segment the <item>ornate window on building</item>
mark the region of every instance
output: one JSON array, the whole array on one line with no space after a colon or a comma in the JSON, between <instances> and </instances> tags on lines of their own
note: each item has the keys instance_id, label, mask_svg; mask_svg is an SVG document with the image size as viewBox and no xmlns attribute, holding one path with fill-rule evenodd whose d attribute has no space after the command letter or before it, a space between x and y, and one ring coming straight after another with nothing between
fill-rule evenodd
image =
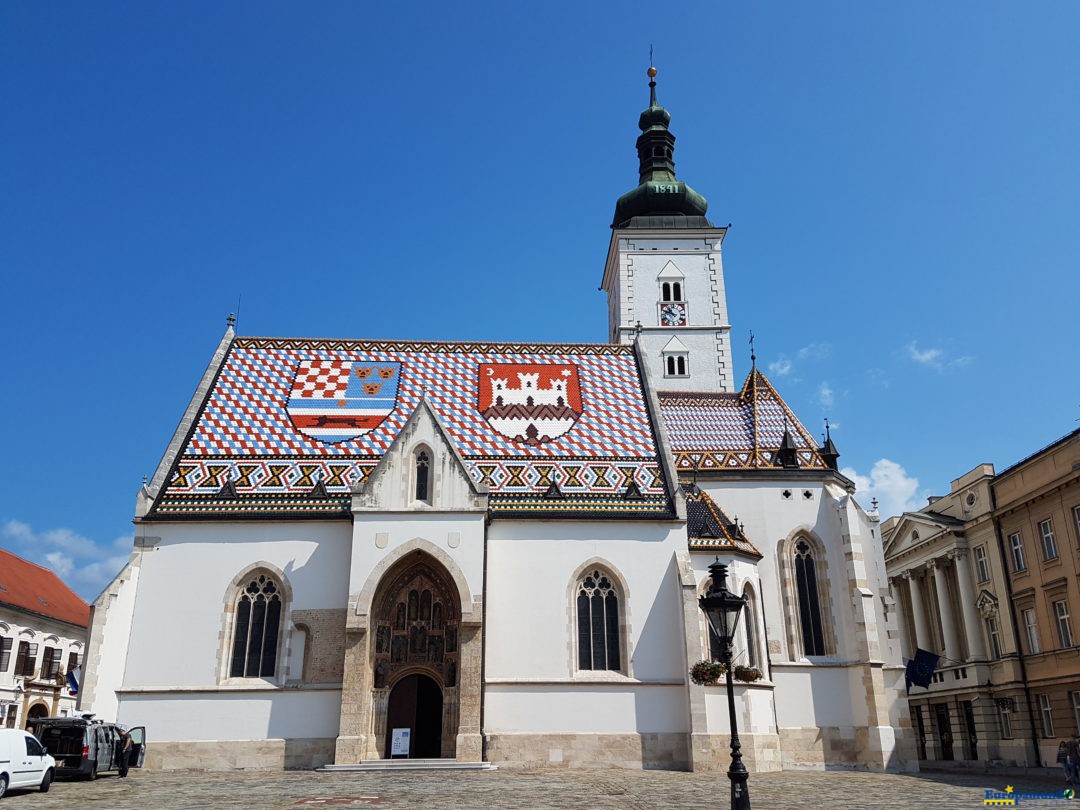
<instances>
[{"instance_id":1,"label":"ornate window on building","mask_svg":"<svg viewBox=\"0 0 1080 810\"><path fill-rule=\"evenodd\" d=\"M576 602L579 670L622 670L620 607L620 594L612 577L600 569L591 569L578 580Z\"/></svg>"},{"instance_id":2,"label":"ornate window on building","mask_svg":"<svg viewBox=\"0 0 1080 810\"><path fill-rule=\"evenodd\" d=\"M1041 723L1042 727L1043 737L1047 739L1052 739L1055 737L1050 697L1046 694L1038 694L1038 699Z\"/></svg>"},{"instance_id":3,"label":"ornate window on building","mask_svg":"<svg viewBox=\"0 0 1080 810\"><path fill-rule=\"evenodd\" d=\"M229 675L233 677L266 678L276 676L279 640L281 633L283 607L281 584L266 572L259 571L247 578L235 604L235 618Z\"/></svg>"},{"instance_id":4,"label":"ornate window on building","mask_svg":"<svg viewBox=\"0 0 1080 810\"><path fill-rule=\"evenodd\" d=\"M980 584L990 580L989 564L985 546L978 546L973 549L973 554L975 562L977 580Z\"/></svg>"},{"instance_id":5,"label":"ornate window on building","mask_svg":"<svg viewBox=\"0 0 1080 810\"><path fill-rule=\"evenodd\" d=\"M1038 637L1037 626L1037 618L1034 608L1027 608L1022 611L1022 617L1027 639L1029 654L1037 654L1041 652L1041 648Z\"/></svg>"},{"instance_id":6,"label":"ornate window on building","mask_svg":"<svg viewBox=\"0 0 1080 810\"><path fill-rule=\"evenodd\" d=\"M27 641L20 641L16 661L15 669L13 674L30 677L35 674L36 663L38 644Z\"/></svg>"},{"instance_id":7,"label":"ornate window on building","mask_svg":"<svg viewBox=\"0 0 1080 810\"><path fill-rule=\"evenodd\" d=\"M1063 649L1070 648L1074 644L1068 605L1066 600L1060 600L1053 603L1053 607L1056 620L1060 646Z\"/></svg>"},{"instance_id":8,"label":"ornate window on building","mask_svg":"<svg viewBox=\"0 0 1080 810\"><path fill-rule=\"evenodd\" d=\"M794 568L799 620L804 656L819 656L827 654L822 616L814 551L805 540L799 540L794 547Z\"/></svg>"},{"instance_id":9,"label":"ornate window on building","mask_svg":"<svg viewBox=\"0 0 1080 810\"><path fill-rule=\"evenodd\" d=\"M1027 567L1022 538L1020 533L1016 532L1008 536L1010 551L1012 558L1014 572L1019 572L1026 571Z\"/></svg>"},{"instance_id":10,"label":"ornate window on building","mask_svg":"<svg viewBox=\"0 0 1080 810\"><path fill-rule=\"evenodd\" d=\"M414 499L421 502L430 503L431 487L431 455L427 448L421 448L415 454L414 477Z\"/></svg>"},{"instance_id":11,"label":"ornate window on building","mask_svg":"<svg viewBox=\"0 0 1080 810\"><path fill-rule=\"evenodd\" d=\"M1012 701L1009 699L1005 699L998 702L999 712L999 720L1001 735L1003 739L1013 739L1014 735L1012 721Z\"/></svg>"},{"instance_id":12,"label":"ornate window on building","mask_svg":"<svg viewBox=\"0 0 1080 810\"><path fill-rule=\"evenodd\" d=\"M1048 519L1039 523L1038 527L1042 544L1043 558L1047 561L1058 559L1058 552L1053 527L1052 520Z\"/></svg>"},{"instance_id":13,"label":"ornate window on building","mask_svg":"<svg viewBox=\"0 0 1080 810\"><path fill-rule=\"evenodd\" d=\"M40 678L44 680L55 680L59 672L60 665L62 661L62 649L49 646L45 646L43 653L43 657Z\"/></svg>"},{"instance_id":14,"label":"ornate window on building","mask_svg":"<svg viewBox=\"0 0 1080 810\"><path fill-rule=\"evenodd\" d=\"M10 663L11 651L13 647L13 639L9 637L0 637L0 673L6 672Z\"/></svg>"},{"instance_id":15,"label":"ornate window on building","mask_svg":"<svg viewBox=\"0 0 1080 810\"><path fill-rule=\"evenodd\" d=\"M985 624L992 655L995 658L1001 658L1003 654L1002 643L998 618L994 616L985 619Z\"/></svg>"}]
</instances>

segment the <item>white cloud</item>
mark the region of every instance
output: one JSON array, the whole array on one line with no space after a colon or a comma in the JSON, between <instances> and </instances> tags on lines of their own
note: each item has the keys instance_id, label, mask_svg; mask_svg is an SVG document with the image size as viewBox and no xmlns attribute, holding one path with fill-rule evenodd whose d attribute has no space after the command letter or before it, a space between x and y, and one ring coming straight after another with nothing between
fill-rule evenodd
<instances>
[{"instance_id":1,"label":"white cloud","mask_svg":"<svg viewBox=\"0 0 1080 810\"><path fill-rule=\"evenodd\" d=\"M879 503L879 512L883 518L919 509L922 505L918 497L919 483L917 478L909 476L901 465L884 457L875 462L868 476L859 474L854 468L846 467L841 470L842 474L855 482L857 489L857 497L864 508L870 508L870 502L875 497Z\"/></svg>"},{"instance_id":2,"label":"white cloud","mask_svg":"<svg viewBox=\"0 0 1080 810\"><path fill-rule=\"evenodd\" d=\"M883 369L877 368L871 368L865 373L870 384L876 387L886 389L890 387L891 382Z\"/></svg>"},{"instance_id":3,"label":"white cloud","mask_svg":"<svg viewBox=\"0 0 1080 810\"><path fill-rule=\"evenodd\" d=\"M830 408L834 406L835 402L835 394L833 390L827 382L823 382L819 385L817 394L819 403L826 408Z\"/></svg>"},{"instance_id":4,"label":"white cloud","mask_svg":"<svg viewBox=\"0 0 1080 810\"><path fill-rule=\"evenodd\" d=\"M130 535L121 536L108 543L97 543L69 528L59 528L37 531L28 523L9 519L0 529L0 539L16 554L51 569L86 600L93 599L126 563L133 541Z\"/></svg>"},{"instance_id":5,"label":"white cloud","mask_svg":"<svg viewBox=\"0 0 1080 810\"><path fill-rule=\"evenodd\" d=\"M795 361L801 362L806 361L817 361L825 359L831 354L832 348L830 343L811 343L797 350L795 354ZM767 365L770 375L778 377L788 377L796 369L796 364L787 354L780 354L778 359ZM798 379L792 379L792 382L798 382Z\"/></svg>"},{"instance_id":6,"label":"white cloud","mask_svg":"<svg viewBox=\"0 0 1080 810\"><path fill-rule=\"evenodd\" d=\"M831 344L825 343L813 343L799 349L797 353L797 359L802 360L810 359L817 360L824 359L830 355L832 349Z\"/></svg>"},{"instance_id":7,"label":"white cloud","mask_svg":"<svg viewBox=\"0 0 1080 810\"><path fill-rule=\"evenodd\" d=\"M793 367L791 361L785 356L781 355L779 359L769 364L768 368L770 375L777 376L785 376L789 374Z\"/></svg>"},{"instance_id":8,"label":"white cloud","mask_svg":"<svg viewBox=\"0 0 1080 810\"><path fill-rule=\"evenodd\" d=\"M903 347L908 357L915 362L938 371L939 373L964 367L970 364L973 359L969 356L962 356L954 358L947 358L944 351L939 348L920 349L915 340Z\"/></svg>"}]
</instances>

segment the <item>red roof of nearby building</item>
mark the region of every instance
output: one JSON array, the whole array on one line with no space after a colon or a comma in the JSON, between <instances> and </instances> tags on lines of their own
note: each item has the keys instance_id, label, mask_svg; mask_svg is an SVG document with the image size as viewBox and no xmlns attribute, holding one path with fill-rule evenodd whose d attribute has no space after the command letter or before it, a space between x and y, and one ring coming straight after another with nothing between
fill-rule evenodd
<instances>
[{"instance_id":1,"label":"red roof of nearby building","mask_svg":"<svg viewBox=\"0 0 1080 810\"><path fill-rule=\"evenodd\" d=\"M89 605L79 597L52 571L23 559L8 551L0 549L0 605L8 606L29 611L85 628L89 625Z\"/></svg>"}]
</instances>

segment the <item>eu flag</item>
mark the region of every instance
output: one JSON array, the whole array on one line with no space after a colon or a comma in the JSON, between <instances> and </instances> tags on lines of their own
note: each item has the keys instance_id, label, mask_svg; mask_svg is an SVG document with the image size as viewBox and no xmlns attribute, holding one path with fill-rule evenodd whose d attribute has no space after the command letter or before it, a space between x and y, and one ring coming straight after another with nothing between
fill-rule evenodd
<instances>
[{"instance_id":1,"label":"eu flag","mask_svg":"<svg viewBox=\"0 0 1080 810\"><path fill-rule=\"evenodd\" d=\"M916 650L915 658L907 662L906 671L906 680L911 684L926 688L930 687L932 676L938 663L940 656L920 648Z\"/></svg>"}]
</instances>

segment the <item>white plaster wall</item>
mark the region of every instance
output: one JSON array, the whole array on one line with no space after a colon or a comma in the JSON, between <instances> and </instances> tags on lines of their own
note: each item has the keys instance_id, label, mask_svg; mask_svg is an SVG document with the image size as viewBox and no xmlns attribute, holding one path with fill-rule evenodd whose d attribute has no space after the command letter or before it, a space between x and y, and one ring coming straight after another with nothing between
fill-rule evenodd
<instances>
[{"instance_id":1,"label":"white plaster wall","mask_svg":"<svg viewBox=\"0 0 1080 810\"><path fill-rule=\"evenodd\" d=\"M774 698L777 710L779 728L803 728L832 726L845 727L863 725L856 716L852 706L851 682L848 668L789 664L773 666Z\"/></svg>"},{"instance_id":2,"label":"white plaster wall","mask_svg":"<svg viewBox=\"0 0 1080 810\"><path fill-rule=\"evenodd\" d=\"M760 583L759 596L769 640L781 642L783 653L772 656L774 662L791 660L788 648L777 554L780 542L800 530L807 530L821 540L827 552L828 581L834 613L835 632L840 648L838 657L845 658L849 641L854 635L854 624L850 607L852 596L848 585L837 502L827 494L821 481L780 481L774 483L757 481L699 481L698 485L711 496L730 518L737 518L745 524L746 535L764 556L757 566ZM783 490L791 490L792 496L789 500L782 497ZM812 498L804 498L803 491L811 491Z\"/></svg>"},{"instance_id":3,"label":"white plaster wall","mask_svg":"<svg viewBox=\"0 0 1080 810\"><path fill-rule=\"evenodd\" d=\"M347 522L235 522L223 523L153 524L159 539L144 552L134 612L127 666L123 682L125 688L156 686L195 687L216 684L219 654L223 654L221 637L226 594L234 577L253 564L266 561L284 572L293 593L290 609L342 608L347 605L351 525Z\"/></svg>"},{"instance_id":4,"label":"white plaster wall","mask_svg":"<svg viewBox=\"0 0 1080 810\"><path fill-rule=\"evenodd\" d=\"M84 661L84 683L92 667L95 681L92 694L86 695L90 699L80 702L80 710L92 712L102 720L115 721L118 708L117 689L121 688L128 655L131 629L140 571L141 550L136 549L130 560L95 602L93 621L102 623L100 647L92 651L93 660Z\"/></svg>"},{"instance_id":5,"label":"white plaster wall","mask_svg":"<svg viewBox=\"0 0 1080 810\"><path fill-rule=\"evenodd\" d=\"M667 522L494 521L488 530L488 566L486 626L486 677L490 679L575 679L584 683L588 678L621 676L605 673L574 674L576 653L573 594L575 572L588 560L603 559L625 582L624 616L629 625L630 675L637 680L685 680L681 606L675 558L676 548L685 545L685 527Z\"/></svg>"},{"instance_id":6,"label":"white plaster wall","mask_svg":"<svg viewBox=\"0 0 1080 810\"><path fill-rule=\"evenodd\" d=\"M496 684L485 687L485 733L557 733L564 732L603 733L687 732L689 728L686 710L685 687L680 685L626 685Z\"/></svg>"},{"instance_id":7,"label":"white plaster wall","mask_svg":"<svg viewBox=\"0 0 1080 810\"><path fill-rule=\"evenodd\" d=\"M755 626L758 636L759 668L767 675L765 644L762 638L762 613L761 590L757 566L746 559L729 554L699 551L690 554L699 596L704 594L710 587L711 579L708 567L718 560L728 566L727 586L730 591L741 595L745 586L750 583L757 598L757 620ZM703 660L709 658L708 627L704 613L699 608L696 612L698 631L698 638L688 640L688 647L695 660ZM736 640L733 650L733 660L736 665L748 664L745 646L745 624L748 616L743 612L736 630Z\"/></svg>"},{"instance_id":8,"label":"white plaster wall","mask_svg":"<svg viewBox=\"0 0 1080 810\"><path fill-rule=\"evenodd\" d=\"M472 597L481 596L483 591L484 539L485 514L475 512L409 512L403 513L357 512L354 517L351 564L349 569L350 593L359 593L372 575L373 570L384 560L397 557L401 546L415 539L425 540L447 554L464 574ZM378 547L380 542L386 543L383 548ZM366 610L369 606L363 605L359 609Z\"/></svg>"},{"instance_id":9,"label":"white plaster wall","mask_svg":"<svg viewBox=\"0 0 1080 810\"><path fill-rule=\"evenodd\" d=\"M721 236L717 234L654 231L620 235L617 246L617 268L608 280L609 310L610 332L613 341L628 342L634 338L638 321L644 327L641 336L648 359L654 370L654 386L663 390L732 391L735 384L729 345L729 325L721 250ZM659 276L669 261L683 274L683 298L687 303L688 319L686 327L664 327L660 325L658 307L661 297ZM690 354L690 378L664 378L660 351L674 334L688 346Z\"/></svg>"},{"instance_id":10,"label":"white plaster wall","mask_svg":"<svg viewBox=\"0 0 1080 810\"><path fill-rule=\"evenodd\" d=\"M145 725L150 746L157 740L181 741L190 740L236 740L296 738L328 738L337 736L341 698L341 690L283 690L274 692L252 692L172 694L149 693L121 695L118 721L133 726Z\"/></svg>"},{"instance_id":11,"label":"white plaster wall","mask_svg":"<svg viewBox=\"0 0 1080 810\"><path fill-rule=\"evenodd\" d=\"M733 687L735 696L736 714L739 733L776 733L772 704L773 698L771 689L761 687L741 685L736 681ZM707 732L714 734L728 734L730 728L726 687L723 681L718 685L706 687Z\"/></svg>"}]
</instances>

